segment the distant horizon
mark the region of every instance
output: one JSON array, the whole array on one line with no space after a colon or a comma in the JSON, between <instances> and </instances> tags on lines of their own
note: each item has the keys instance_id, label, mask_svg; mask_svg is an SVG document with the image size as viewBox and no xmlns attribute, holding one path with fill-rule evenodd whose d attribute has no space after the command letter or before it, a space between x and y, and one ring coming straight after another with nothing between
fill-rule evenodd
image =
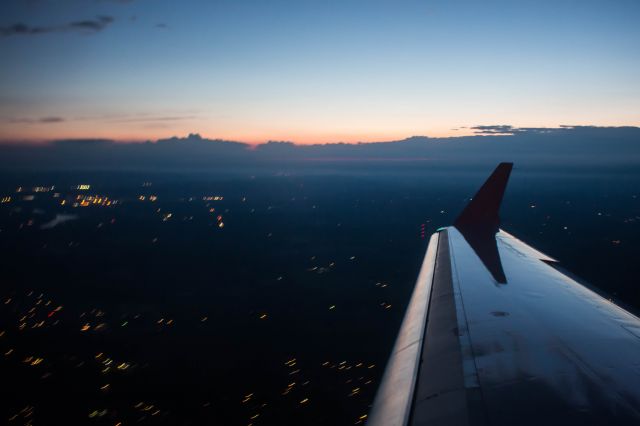
<instances>
[{"instance_id":1,"label":"distant horizon","mask_svg":"<svg viewBox=\"0 0 640 426\"><path fill-rule=\"evenodd\" d=\"M427 160L432 164L455 166L465 165L494 165L506 161L527 165L564 167L569 166L640 166L640 127L567 126L552 128L520 128L507 125L486 125L470 128L474 135L454 137L442 137L412 136L400 139L354 143L297 144L290 141L269 141L256 144L224 139L211 139L192 133L184 137L173 137L141 142L122 142L99 138L77 139L61 139L39 144L13 142L0 145L0 167L8 169L50 169L67 170L71 168L98 169L173 169L194 170L221 169L270 166L294 165L301 166L363 163L379 164L405 162L423 162Z\"/></svg>"},{"instance_id":2,"label":"distant horizon","mask_svg":"<svg viewBox=\"0 0 640 426\"><path fill-rule=\"evenodd\" d=\"M84 136L86 137L61 137L37 139L0 138L0 145L31 145L35 146L53 144L57 142L88 141L97 141L110 142L118 144L132 144L155 143L172 139L185 140L193 137L205 141L219 141L240 143L255 147L271 143L286 143L298 146L331 145L338 145L343 144L347 145L370 144L403 141L414 138L445 139L453 139L480 136L513 136L522 131L535 129L553 131L584 128L605 129L640 129L640 125L612 125L604 126L591 124L587 125L567 125L524 127L500 124L502 125L480 125L451 129L456 132L449 135L423 134L408 134L404 136L380 136L367 139L347 140L312 141L302 141L291 138L267 138L255 141L239 138L220 137L213 135L209 135L196 131L191 131L183 135L179 134L173 134L159 137L139 138L117 138Z\"/></svg>"}]
</instances>

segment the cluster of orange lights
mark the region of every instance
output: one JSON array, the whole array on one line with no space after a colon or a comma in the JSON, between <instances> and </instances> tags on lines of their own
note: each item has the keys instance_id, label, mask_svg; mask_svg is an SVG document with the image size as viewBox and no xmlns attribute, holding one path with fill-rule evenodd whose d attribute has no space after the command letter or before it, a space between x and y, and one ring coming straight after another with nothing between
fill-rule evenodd
<instances>
[{"instance_id":1,"label":"cluster of orange lights","mask_svg":"<svg viewBox=\"0 0 640 426\"><path fill-rule=\"evenodd\" d=\"M109 207L119 202L117 200L113 200L106 196L94 195L77 195L73 204L73 207L85 207L94 206ZM67 200L62 200L60 205L65 205Z\"/></svg>"}]
</instances>

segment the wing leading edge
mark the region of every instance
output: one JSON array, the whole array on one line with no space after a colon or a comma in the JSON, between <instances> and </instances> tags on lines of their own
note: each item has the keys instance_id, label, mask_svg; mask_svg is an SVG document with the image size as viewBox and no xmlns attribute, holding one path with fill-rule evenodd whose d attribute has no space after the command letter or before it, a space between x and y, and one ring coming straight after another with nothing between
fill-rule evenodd
<instances>
[{"instance_id":1,"label":"wing leading edge","mask_svg":"<svg viewBox=\"0 0 640 426\"><path fill-rule=\"evenodd\" d=\"M490 233L490 244L473 240L488 231L473 234L474 208L467 207L456 224L437 233L431 239L423 267L400 332L371 411L368 425L561 425L640 424L640 319L593 292L551 265L555 260L498 228L499 221ZM476 226L485 226L498 217L498 209L512 165L500 165L470 204L489 206L484 217L490 220L476 222ZM399 358L408 347L414 350L417 356ZM481 193L492 189L501 193L492 197L483 197ZM496 251L488 258L482 251L487 245ZM425 312L408 321L411 309ZM414 333L410 343L402 338L409 330ZM391 400L406 401L389 410ZM496 275L496 259L503 274ZM412 371L402 376L398 371Z\"/></svg>"}]
</instances>

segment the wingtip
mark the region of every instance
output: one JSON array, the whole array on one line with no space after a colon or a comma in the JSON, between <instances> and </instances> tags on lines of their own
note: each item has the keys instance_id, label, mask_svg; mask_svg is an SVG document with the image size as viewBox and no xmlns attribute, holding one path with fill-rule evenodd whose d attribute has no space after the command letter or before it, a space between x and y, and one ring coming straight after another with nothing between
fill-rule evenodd
<instances>
[{"instance_id":1,"label":"wingtip","mask_svg":"<svg viewBox=\"0 0 640 426\"><path fill-rule=\"evenodd\" d=\"M499 210L513 165L513 162L502 162L496 168L455 221L454 224L457 228L467 228L471 226L475 228L490 228L496 233L500 223L499 216Z\"/></svg>"},{"instance_id":2,"label":"wingtip","mask_svg":"<svg viewBox=\"0 0 640 426\"><path fill-rule=\"evenodd\" d=\"M513 162L502 162L497 166L496 170L500 169L504 169L509 171L510 173L512 169L514 164Z\"/></svg>"}]
</instances>

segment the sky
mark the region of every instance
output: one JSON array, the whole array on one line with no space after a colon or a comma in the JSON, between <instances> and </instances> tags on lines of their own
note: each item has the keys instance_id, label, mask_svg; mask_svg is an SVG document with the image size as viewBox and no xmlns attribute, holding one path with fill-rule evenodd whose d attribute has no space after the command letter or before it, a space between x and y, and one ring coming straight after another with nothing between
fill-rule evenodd
<instances>
[{"instance_id":1,"label":"sky","mask_svg":"<svg viewBox=\"0 0 640 426\"><path fill-rule=\"evenodd\" d=\"M459 0L424 1L337 0L1 0L0 11L0 140L28 142L66 138L106 138L125 141L149 140L197 132L206 137L258 143L270 140L289 140L300 144L392 140L417 135L440 137L473 134L472 126L506 124L521 127L554 127L561 125L640 126L640 3L636 0L529 1Z\"/></svg>"}]
</instances>

